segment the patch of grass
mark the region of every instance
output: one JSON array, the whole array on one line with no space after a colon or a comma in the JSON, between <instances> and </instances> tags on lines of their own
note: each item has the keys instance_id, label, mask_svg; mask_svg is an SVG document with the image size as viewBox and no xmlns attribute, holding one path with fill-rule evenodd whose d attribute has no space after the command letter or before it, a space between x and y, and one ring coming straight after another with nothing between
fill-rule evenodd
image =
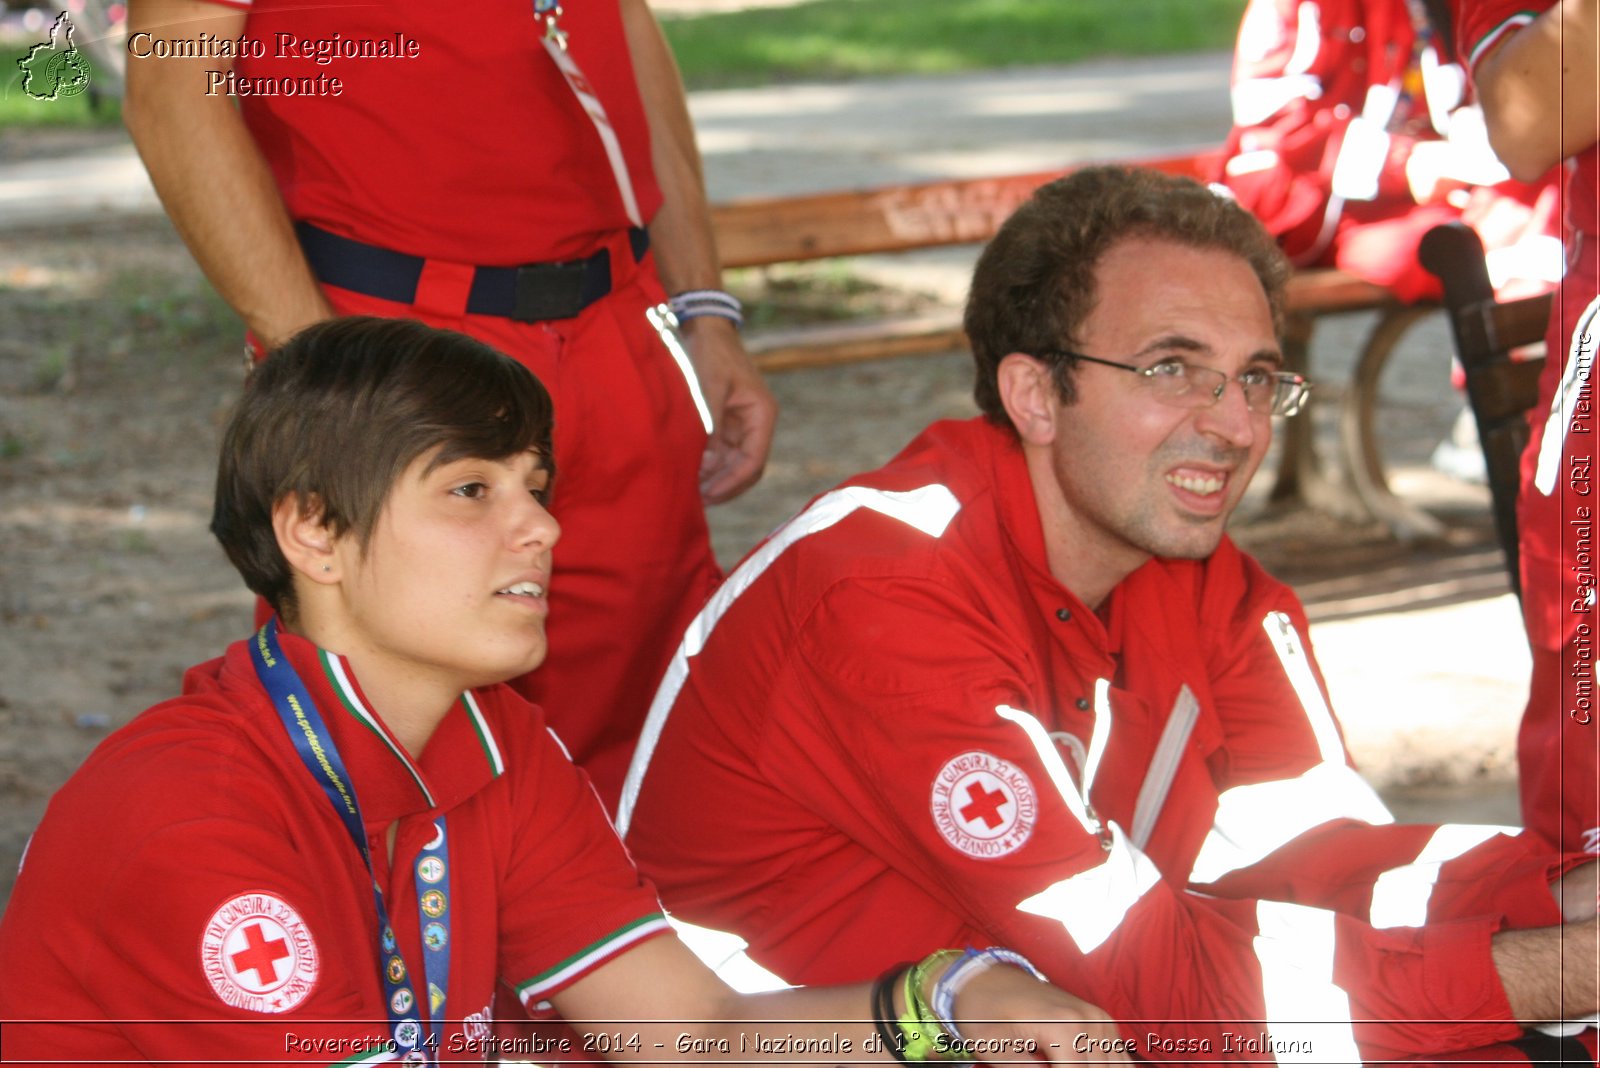
<instances>
[{"instance_id":1,"label":"patch of grass","mask_svg":"<svg viewBox=\"0 0 1600 1068\"><path fill-rule=\"evenodd\" d=\"M0 130L13 127L111 127L121 122L120 99L96 90L96 70L86 51L79 48L78 53L90 66L89 89L72 96L61 95L54 99L35 99L23 90L24 74L17 62L28 57L30 45L0 47ZM109 76L101 76L102 83L109 83Z\"/></svg>"},{"instance_id":2,"label":"patch of grass","mask_svg":"<svg viewBox=\"0 0 1600 1068\"><path fill-rule=\"evenodd\" d=\"M47 463L56 469L65 470L82 469L104 462L107 450L101 445L91 445L80 447L73 447L64 445L50 450Z\"/></svg>"},{"instance_id":3,"label":"patch of grass","mask_svg":"<svg viewBox=\"0 0 1600 1068\"><path fill-rule=\"evenodd\" d=\"M242 329L236 316L208 284L199 279L183 279L133 270L123 270L112 276L106 287L105 305L119 310L116 320L118 330L132 335L140 348L163 356L195 349L209 353L217 348L237 349L241 341Z\"/></svg>"},{"instance_id":4,"label":"patch of grass","mask_svg":"<svg viewBox=\"0 0 1600 1068\"><path fill-rule=\"evenodd\" d=\"M690 89L761 85L803 79L830 79L917 73L941 73L1062 63L1100 56L1132 56L1230 48L1247 0L822 0L804 0L793 5L703 14L663 13L662 24ZM86 50L78 50L91 64L89 91L55 100L37 100L24 93L18 61L28 55L28 44L0 46L0 129L15 126L113 126L120 122L120 99L99 91L109 84L109 76L96 77Z\"/></svg>"},{"instance_id":5,"label":"patch of grass","mask_svg":"<svg viewBox=\"0 0 1600 1068\"><path fill-rule=\"evenodd\" d=\"M59 389L66 390L73 380L73 360L69 347L63 343L50 344L36 359L33 372L33 388L39 392L47 392Z\"/></svg>"},{"instance_id":6,"label":"patch of grass","mask_svg":"<svg viewBox=\"0 0 1600 1068\"><path fill-rule=\"evenodd\" d=\"M120 532L118 539L120 553L135 555L145 555L152 554L155 550L155 544L148 532L140 529L127 529Z\"/></svg>"},{"instance_id":7,"label":"patch of grass","mask_svg":"<svg viewBox=\"0 0 1600 1068\"><path fill-rule=\"evenodd\" d=\"M663 15L662 24L690 89L758 85L797 79L826 79L914 73L939 73L1060 63L1102 56L1130 56L1231 48L1246 0L966 0L940 3L927 0L809 0L789 6L699 15Z\"/></svg>"},{"instance_id":8,"label":"patch of grass","mask_svg":"<svg viewBox=\"0 0 1600 1068\"><path fill-rule=\"evenodd\" d=\"M167 374L187 375L200 366L213 366L220 357L238 359L243 331L236 316L197 273L181 274L163 270L107 267L102 276L64 292L59 286L11 293L0 287L0 322L14 345L0 351L0 394L72 393L82 381L103 381L109 373L121 380L136 381L156 368Z\"/></svg>"}]
</instances>

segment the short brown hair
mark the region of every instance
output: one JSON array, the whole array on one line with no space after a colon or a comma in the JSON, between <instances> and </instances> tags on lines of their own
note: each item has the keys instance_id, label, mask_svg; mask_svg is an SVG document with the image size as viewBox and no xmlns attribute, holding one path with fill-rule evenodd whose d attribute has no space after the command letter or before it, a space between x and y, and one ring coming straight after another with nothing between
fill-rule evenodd
<instances>
[{"instance_id":1,"label":"short brown hair","mask_svg":"<svg viewBox=\"0 0 1600 1068\"><path fill-rule=\"evenodd\" d=\"M365 548L394 482L416 458L438 447L435 465L469 457L499 460L532 449L542 454L551 473L552 401L542 384L520 364L468 336L405 320L353 317L317 323L293 337L253 371L223 435L211 529L250 589L291 620L295 609L291 570L277 542L272 521L273 506L291 494L314 505L335 535L353 531Z\"/></svg>"},{"instance_id":2,"label":"short brown hair","mask_svg":"<svg viewBox=\"0 0 1600 1068\"><path fill-rule=\"evenodd\" d=\"M1004 223L977 262L963 320L976 361L975 400L987 418L1001 426L1010 425L999 395L997 379L999 362L1010 353L1035 354L1077 346L1078 331L1096 304L1095 273L1100 259L1113 244L1130 237L1156 238L1199 248L1227 251L1247 261L1261 282L1276 326L1280 328L1289 263L1260 223L1234 201L1191 180L1141 168L1098 167L1085 169L1041 187ZM1052 375L1064 403L1075 400L1070 361L1051 361Z\"/></svg>"}]
</instances>

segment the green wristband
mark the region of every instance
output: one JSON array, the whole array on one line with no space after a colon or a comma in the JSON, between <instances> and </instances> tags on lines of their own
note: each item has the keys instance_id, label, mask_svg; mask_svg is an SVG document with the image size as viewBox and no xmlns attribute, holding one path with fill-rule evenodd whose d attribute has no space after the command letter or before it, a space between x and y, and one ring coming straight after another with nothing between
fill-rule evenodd
<instances>
[{"instance_id":1,"label":"green wristband","mask_svg":"<svg viewBox=\"0 0 1600 1068\"><path fill-rule=\"evenodd\" d=\"M957 1037L944 1027L929 1007L922 994L927 974L940 963L963 956L961 951L951 949L935 952L906 971L903 991L905 1010L897 1022L905 1042L904 1053L907 1060L929 1061L936 1060L971 1061L972 1057L964 1052L960 1046L949 1041ZM937 1041L940 1036L946 1037L945 1043Z\"/></svg>"}]
</instances>

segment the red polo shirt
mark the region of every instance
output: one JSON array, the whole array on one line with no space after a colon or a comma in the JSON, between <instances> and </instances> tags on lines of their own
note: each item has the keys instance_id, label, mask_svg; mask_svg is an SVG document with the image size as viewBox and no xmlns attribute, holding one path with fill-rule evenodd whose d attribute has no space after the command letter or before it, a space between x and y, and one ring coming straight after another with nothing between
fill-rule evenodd
<instances>
[{"instance_id":1,"label":"red polo shirt","mask_svg":"<svg viewBox=\"0 0 1600 1068\"><path fill-rule=\"evenodd\" d=\"M267 160L291 216L362 241L414 255L472 264L499 265L568 260L589 254L605 237L630 226L599 134L540 42L543 31L528 0L488 0L479 4L347 2L324 4L293 0L223 1L249 12L244 34L250 52L233 66L242 79L339 79L339 92L240 95L242 114ZM650 136L615 0L586 0L565 5L558 24L568 32L568 50L592 85L617 134L645 221L661 203L650 159Z\"/></svg>"},{"instance_id":2,"label":"red polo shirt","mask_svg":"<svg viewBox=\"0 0 1600 1068\"><path fill-rule=\"evenodd\" d=\"M81 1062L216 1059L334 1062L386 1059L389 1033L371 878L344 825L295 750L241 643L188 673L182 697L156 706L107 739L55 797L29 848L0 935L0 1018L42 1022L6 1025L6 1059ZM652 890L633 870L588 785L544 726L542 714L502 686L467 693L452 709L417 760L411 759L370 711L346 663L286 634L282 646L321 711L356 791L400 953L421 996L423 964L415 863L440 814L447 817L449 872L436 889L448 897L450 969L446 1026L433 1050L444 1059L484 1060L496 979L512 983L530 1007L627 947L667 929ZM397 822L393 866L388 860L384 830Z\"/></svg>"}]
</instances>

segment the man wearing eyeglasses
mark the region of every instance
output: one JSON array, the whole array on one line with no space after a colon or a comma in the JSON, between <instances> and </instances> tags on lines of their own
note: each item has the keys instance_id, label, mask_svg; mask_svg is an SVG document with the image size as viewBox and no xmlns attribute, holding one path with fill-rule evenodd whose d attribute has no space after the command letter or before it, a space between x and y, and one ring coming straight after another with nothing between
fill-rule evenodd
<instances>
[{"instance_id":1,"label":"man wearing eyeglasses","mask_svg":"<svg viewBox=\"0 0 1600 1068\"><path fill-rule=\"evenodd\" d=\"M1300 602L1226 538L1223 527L1267 450L1275 418L1297 412L1309 385L1283 370L1275 328L1288 269L1271 239L1242 208L1187 180L1102 167L1045 186L1008 221L978 262L967 310L982 418L934 424L884 467L822 495L747 557L690 627L657 696L624 791L620 823L628 845L678 918L738 935L749 944L723 974L759 964L789 983L863 979L936 946L1006 942L1030 956L1049 978L1122 1020L1122 1050L1156 1061L1238 1059L1356 1063L1525 1041L1583 1060L1593 1053L1517 1024L1595 1012L1596 869L1532 836L1490 827L1399 827L1350 765L1309 647Z\"/></svg>"}]
</instances>

